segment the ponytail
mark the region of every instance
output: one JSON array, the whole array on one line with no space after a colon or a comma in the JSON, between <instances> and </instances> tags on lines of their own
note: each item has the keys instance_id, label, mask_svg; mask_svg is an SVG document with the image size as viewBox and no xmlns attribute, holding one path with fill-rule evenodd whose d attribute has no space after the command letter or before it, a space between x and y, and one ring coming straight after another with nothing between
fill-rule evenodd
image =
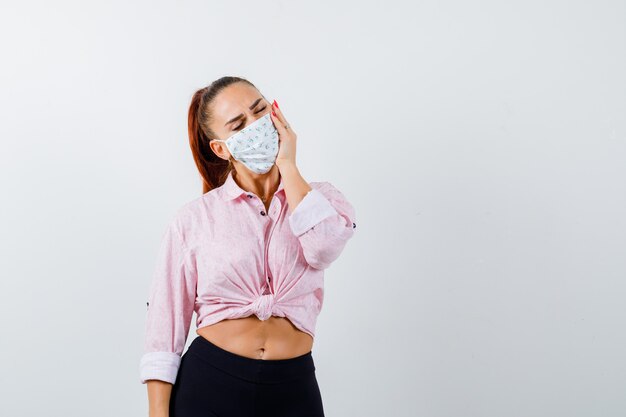
<instances>
[{"instance_id":1,"label":"ponytail","mask_svg":"<svg viewBox=\"0 0 626 417\"><path fill-rule=\"evenodd\" d=\"M188 127L189 143L195 163L201 177L203 194L222 185L233 168L232 160L225 160L217 156L210 148L209 141L216 136L209 126L209 120L211 120L210 105L220 91L232 84L238 82L244 82L256 88L252 83L245 79L238 77L225 76L215 81L208 86L196 91L192 97L188 114Z\"/></svg>"}]
</instances>

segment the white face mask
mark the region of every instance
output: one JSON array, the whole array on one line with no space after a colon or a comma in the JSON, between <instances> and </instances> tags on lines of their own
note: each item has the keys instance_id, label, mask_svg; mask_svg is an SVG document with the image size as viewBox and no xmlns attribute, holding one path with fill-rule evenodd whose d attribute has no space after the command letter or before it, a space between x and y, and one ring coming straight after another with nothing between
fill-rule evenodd
<instances>
[{"instance_id":1,"label":"white face mask","mask_svg":"<svg viewBox=\"0 0 626 417\"><path fill-rule=\"evenodd\" d=\"M225 140L214 139L215 141L224 142L229 150L234 159L244 164L247 168L256 173L261 174L267 173L272 168L279 150L279 135L271 119L270 113L268 113Z\"/></svg>"}]
</instances>

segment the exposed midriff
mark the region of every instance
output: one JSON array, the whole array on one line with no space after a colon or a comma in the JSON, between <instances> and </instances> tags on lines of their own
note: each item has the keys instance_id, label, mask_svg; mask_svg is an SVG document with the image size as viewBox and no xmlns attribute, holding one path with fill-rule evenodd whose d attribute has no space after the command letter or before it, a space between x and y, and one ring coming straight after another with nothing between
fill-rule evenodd
<instances>
[{"instance_id":1,"label":"exposed midriff","mask_svg":"<svg viewBox=\"0 0 626 417\"><path fill-rule=\"evenodd\" d=\"M272 316L266 320L260 320L256 315L235 319L226 319L211 325L197 329L196 333L217 346L232 353L242 356L255 359L268 359L272 360L293 358L307 353L312 350L313 338L308 334L296 328L287 318Z\"/></svg>"}]
</instances>

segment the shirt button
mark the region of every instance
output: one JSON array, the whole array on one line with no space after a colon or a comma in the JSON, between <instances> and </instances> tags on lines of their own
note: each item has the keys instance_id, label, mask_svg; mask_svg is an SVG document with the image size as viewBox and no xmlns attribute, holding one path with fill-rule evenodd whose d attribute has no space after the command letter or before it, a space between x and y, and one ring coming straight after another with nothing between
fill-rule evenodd
<instances>
[{"instance_id":1,"label":"shirt button","mask_svg":"<svg viewBox=\"0 0 626 417\"><path fill-rule=\"evenodd\" d=\"M260 214L264 216L266 215L265 211L262 210L261 212L260 210Z\"/></svg>"}]
</instances>

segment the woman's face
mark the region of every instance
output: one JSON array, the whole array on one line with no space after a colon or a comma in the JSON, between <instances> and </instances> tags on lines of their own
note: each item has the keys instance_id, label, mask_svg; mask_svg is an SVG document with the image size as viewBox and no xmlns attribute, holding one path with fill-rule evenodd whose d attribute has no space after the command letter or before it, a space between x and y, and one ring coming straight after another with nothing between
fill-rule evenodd
<instances>
[{"instance_id":1,"label":"woman's face","mask_svg":"<svg viewBox=\"0 0 626 417\"><path fill-rule=\"evenodd\" d=\"M225 140L245 127L271 111L271 104L261 95L257 89L246 84L247 83L238 82L227 87L217 95L212 105L212 110L213 116L210 127L215 134L217 139ZM211 146L214 152L219 156L226 159L230 158L230 153L223 142L219 142L211 141Z\"/></svg>"}]
</instances>

